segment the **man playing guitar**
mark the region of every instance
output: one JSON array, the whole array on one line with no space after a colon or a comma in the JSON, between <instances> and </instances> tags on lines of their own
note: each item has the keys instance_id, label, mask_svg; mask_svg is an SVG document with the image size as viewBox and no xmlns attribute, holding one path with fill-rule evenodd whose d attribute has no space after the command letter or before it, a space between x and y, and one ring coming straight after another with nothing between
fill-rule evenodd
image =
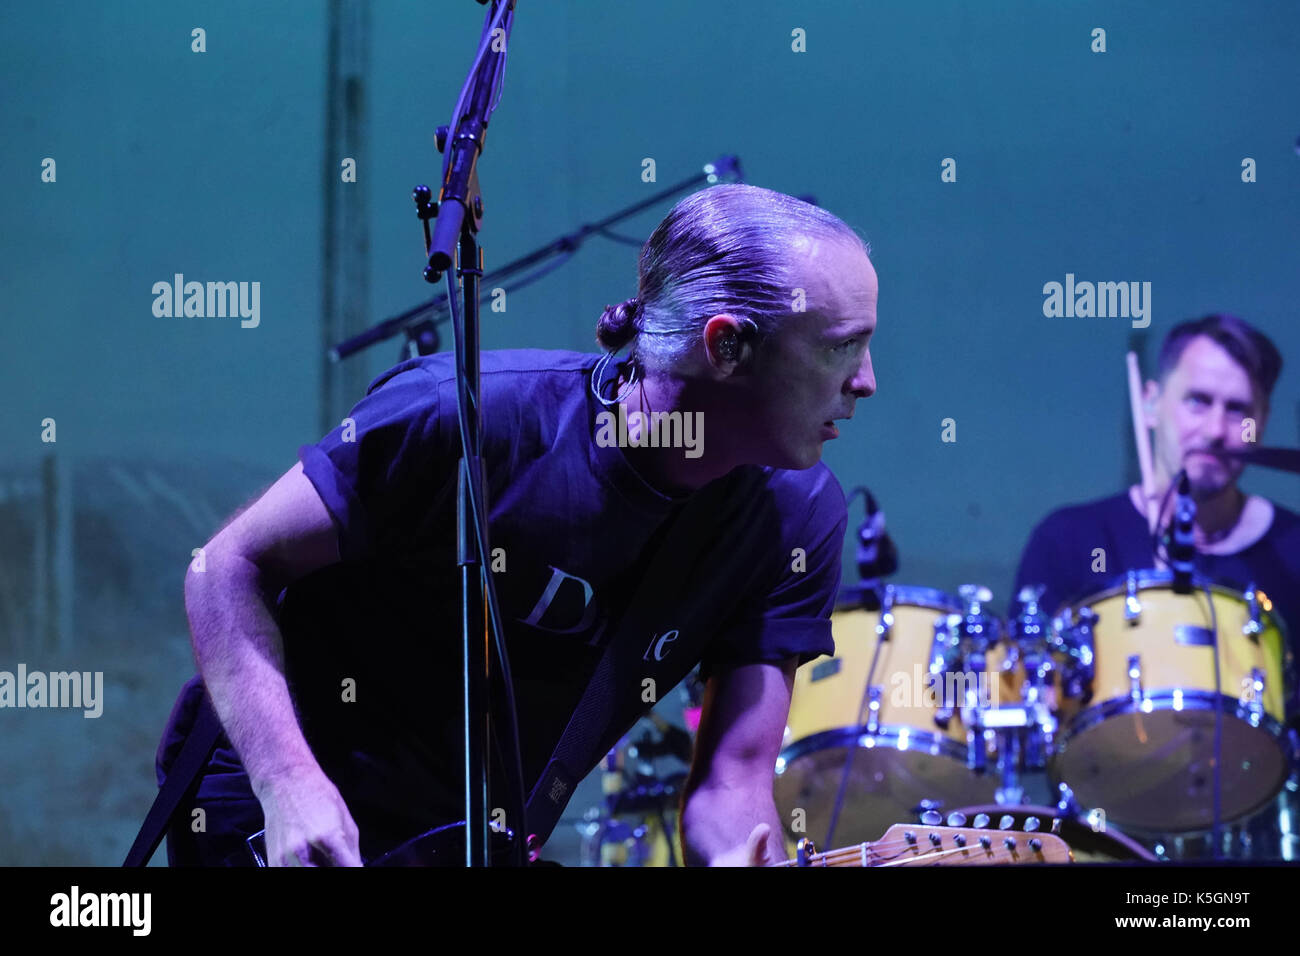
<instances>
[{"instance_id":1,"label":"man playing guitar","mask_svg":"<svg viewBox=\"0 0 1300 956\"><path fill-rule=\"evenodd\" d=\"M876 387L868 346L876 324L877 281L866 247L849 226L814 206L755 186L719 185L685 198L661 222L640 252L638 297L604 312L596 334L608 356L523 350L483 353L481 387L492 574L499 594L518 707L525 789L538 783L608 641L633 639L652 689L640 699L643 713L670 687L653 687L657 666L700 662L708 687L681 818L684 856L691 863L772 863L785 858L771 786L797 665L833 650L829 618L838 588L846 511L841 486L820 459L823 445ZM459 595L454 540L458 439L451 355L411 358L382 375L339 427L299 452L300 461L204 546L204 569L186 574L186 605L200 678L187 685L159 749L160 780L169 768L206 691L224 732L202 774L196 799L176 814L167 839L172 865L215 865L232 860L249 834L265 826L269 865L360 865L420 832L461 818ZM656 596L660 626L635 634L619 618L651 567L694 567L690 584ZM675 525L705 517L720 522L705 551L672 554ZM686 448L651 440L652 425L668 421L692 439ZM673 662L673 652L699 637L694 660ZM702 517L697 504L708 494L721 504ZM191 828L195 808L205 810L203 833ZM628 362L609 360L630 343ZM503 779L499 759L488 779Z\"/></svg>"}]
</instances>

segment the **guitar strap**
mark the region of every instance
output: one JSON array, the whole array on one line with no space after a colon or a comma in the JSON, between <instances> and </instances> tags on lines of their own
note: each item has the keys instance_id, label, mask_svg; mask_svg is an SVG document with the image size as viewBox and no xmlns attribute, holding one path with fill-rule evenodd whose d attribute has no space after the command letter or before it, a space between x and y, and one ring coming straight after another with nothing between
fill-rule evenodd
<instances>
[{"instance_id":1,"label":"guitar strap","mask_svg":"<svg viewBox=\"0 0 1300 956\"><path fill-rule=\"evenodd\" d=\"M132 868L145 866L161 842L176 810L187 795L197 789L200 774L219 738L222 728L205 690L199 698L194 721L122 866Z\"/></svg>"},{"instance_id":2,"label":"guitar strap","mask_svg":"<svg viewBox=\"0 0 1300 956\"><path fill-rule=\"evenodd\" d=\"M704 649L743 598L755 576L780 555L764 554L758 544L765 529L751 518L753 497L762 493L764 474L757 468L740 468L706 486L688 500L655 552L646 573L623 612L583 694L526 804L527 829L532 847L540 847L552 833L578 782L585 777L662 695L678 684L699 661ZM736 555L752 556L752 562L737 562Z\"/></svg>"}]
</instances>

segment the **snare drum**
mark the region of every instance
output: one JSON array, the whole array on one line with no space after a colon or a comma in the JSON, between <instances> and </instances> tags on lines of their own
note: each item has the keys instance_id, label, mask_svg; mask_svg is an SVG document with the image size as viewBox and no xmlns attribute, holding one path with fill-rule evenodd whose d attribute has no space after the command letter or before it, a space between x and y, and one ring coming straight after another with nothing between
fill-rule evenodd
<instances>
[{"instance_id":1,"label":"snare drum","mask_svg":"<svg viewBox=\"0 0 1300 956\"><path fill-rule=\"evenodd\" d=\"M1199 583L1191 595L1175 594L1170 572L1130 572L1120 583L1070 608L1061 621L1061 638L1079 660L1091 661L1092 672L1081 684L1082 693L1064 697L1061 710L1062 738L1052 765L1053 782L1067 782L1082 806L1103 810L1107 820L1133 829L1169 833L1204 829L1213 819L1216 678L1214 650L1217 636L1222 727L1221 820L1233 821L1260 809L1278 793L1289 773L1292 748L1284 728L1289 691L1290 655L1283 630L1265 595Z\"/></svg>"},{"instance_id":2,"label":"snare drum","mask_svg":"<svg viewBox=\"0 0 1300 956\"><path fill-rule=\"evenodd\" d=\"M995 702L1002 682L993 667L971 679L930 681L929 675L937 637L964 608L955 597L929 588L888 585L880 612L857 607L838 610L831 619L837 654L805 664L796 673L785 741L777 766L773 796L791 835L825 839L850 752L854 754L833 841L837 845L878 838L890 825L916 818L917 808L993 802L997 776L976 774L967 767L969 748L985 748L984 740L972 740L957 705L945 722L941 707L972 691Z\"/></svg>"}]
</instances>

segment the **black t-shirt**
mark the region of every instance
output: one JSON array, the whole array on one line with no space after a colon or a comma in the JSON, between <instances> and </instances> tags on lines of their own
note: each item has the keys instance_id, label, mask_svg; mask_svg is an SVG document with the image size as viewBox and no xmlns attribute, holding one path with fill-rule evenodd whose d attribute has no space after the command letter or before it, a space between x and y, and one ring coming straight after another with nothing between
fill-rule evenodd
<instances>
[{"instance_id":1,"label":"black t-shirt","mask_svg":"<svg viewBox=\"0 0 1300 956\"><path fill-rule=\"evenodd\" d=\"M309 742L357 815L369 809L425 827L459 818L461 794L461 688L459 578L455 550L456 465L459 448L452 355L440 354L406 361L380 376L342 424L317 444L302 446L299 458L338 528L342 561L296 583L282 595L281 619L291 686ZM516 690L526 788L539 778L610 636L609 622L626 603L666 529L689 499L664 496L639 477L618 447L598 439L601 406L589 386L598 355L520 349L482 354L483 449L490 507L490 548ZM701 667L709 673L751 662L806 661L833 651L829 618L838 588L846 512L843 491L827 467L821 463L804 471L763 468L743 523L764 529L761 548L727 552L752 584L736 597L736 609L706 645ZM692 593L663 595L665 606L680 608L683 628L693 619Z\"/></svg>"},{"instance_id":2,"label":"black t-shirt","mask_svg":"<svg viewBox=\"0 0 1300 956\"><path fill-rule=\"evenodd\" d=\"M1128 571L1154 568L1151 536L1145 520L1126 493L1054 511L1036 526L1024 551L1016 577L1015 594L1025 585L1046 585L1041 605L1046 613L1057 613L1065 603L1076 603L1111 586ZM1288 630L1292 647L1300 656L1300 516L1275 504L1273 521L1263 537L1239 553L1228 555L1198 553L1195 562L1196 574L1208 580L1243 592L1252 583L1269 597ZM1104 565L1099 564L1096 548L1104 551Z\"/></svg>"}]
</instances>

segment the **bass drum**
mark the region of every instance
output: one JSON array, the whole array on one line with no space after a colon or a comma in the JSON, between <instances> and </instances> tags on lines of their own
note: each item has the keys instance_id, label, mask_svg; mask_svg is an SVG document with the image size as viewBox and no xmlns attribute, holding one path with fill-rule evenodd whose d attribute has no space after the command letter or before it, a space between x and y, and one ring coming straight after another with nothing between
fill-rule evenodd
<instances>
[{"instance_id":1,"label":"bass drum","mask_svg":"<svg viewBox=\"0 0 1300 956\"><path fill-rule=\"evenodd\" d=\"M877 839L890 825L916 819L918 809L994 801L997 780L995 774L979 775L967 768L969 736L958 708L941 727L934 695L926 691L936 632L963 608L955 597L930 588L887 585L881 611L844 606L831 617L837 655L807 663L796 672L784 747L778 760L773 795L791 837L809 836L819 843L825 840L848 762L848 777L832 843L842 845ZM1002 681L990 662L989 684L980 689L989 697L997 694ZM879 708L874 726L870 724L869 691L877 688Z\"/></svg>"}]
</instances>

